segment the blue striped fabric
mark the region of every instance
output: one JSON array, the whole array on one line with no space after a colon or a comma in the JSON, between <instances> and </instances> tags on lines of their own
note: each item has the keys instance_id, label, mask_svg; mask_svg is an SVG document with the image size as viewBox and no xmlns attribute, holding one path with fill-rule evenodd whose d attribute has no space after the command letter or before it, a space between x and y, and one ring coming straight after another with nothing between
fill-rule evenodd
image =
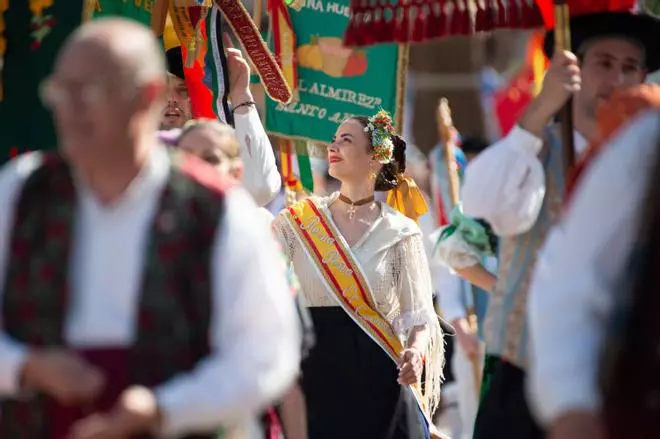
<instances>
[{"instance_id":1,"label":"blue striped fabric","mask_svg":"<svg viewBox=\"0 0 660 439\"><path fill-rule=\"evenodd\" d=\"M223 46L222 33L223 29L221 28L222 20L218 6L214 4L210 12L206 18L206 26L208 38L208 45L204 63L205 67L203 81L212 93L213 97L213 109L219 121L226 124L233 125L233 119L228 102L229 86L225 50Z\"/></svg>"},{"instance_id":2,"label":"blue striped fabric","mask_svg":"<svg viewBox=\"0 0 660 439\"><path fill-rule=\"evenodd\" d=\"M549 229L558 220L561 209L564 192L564 181L562 156L557 127L546 131L546 142L541 155L546 175L546 195L537 221L530 231L512 238L501 238L498 261L499 267L498 281L489 302L485 325L486 350L488 354L495 355L523 369L527 366L528 331L526 317L526 302L537 254L544 242Z\"/></svg>"},{"instance_id":3,"label":"blue striped fabric","mask_svg":"<svg viewBox=\"0 0 660 439\"><path fill-rule=\"evenodd\" d=\"M447 218L451 215L453 207L451 203L449 184L448 169L446 165L444 150L444 145L439 144L430 151L430 161L432 169L432 183L434 190L439 191L439 195L443 205L438 207L442 208ZM459 178L462 181L463 172L467 162L465 155L459 147L455 147L454 151L458 168ZM437 203L436 199L433 204Z\"/></svg>"}]
</instances>

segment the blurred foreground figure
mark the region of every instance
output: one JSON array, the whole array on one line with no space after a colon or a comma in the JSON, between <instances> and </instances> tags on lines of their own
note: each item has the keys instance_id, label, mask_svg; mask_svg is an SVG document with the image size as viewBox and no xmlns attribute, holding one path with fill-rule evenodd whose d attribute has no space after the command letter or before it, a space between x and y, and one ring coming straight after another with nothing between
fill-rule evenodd
<instances>
[{"instance_id":1,"label":"blurred foreground figure","mask_svg":"<svg viewBox=\"0 0 660 439\"><path fill-rule=\"evenodd\" d=\"M658 402L658 342L660 335L657 316L660 309L658 276L660 241L660 202L660 87L644 85L616 96L605 109L611 115L601 120L613 126L600 126L602 132L613 133L611 141L603 143L599 154L582 177L566 216L550 235L540 255L530 293L529 312L533 354L530 381L534 404L538 418L547 426L550 439L657 438L660 409Z\"/></svg>"},{"instance_id":2,"label":"blurred foreground figure","mask_svg":"<svg viewBox=\"0 0 660 439\"><path fill-rule=\"evenodd\" d=\"M9 163L0 173L0 284L1 288L0 379L1 411L0 438L92 439L142 437L215 437L220 429L262 408L289 387L297 372L300 357L299 330L282 263L272 239L253 214L254 204L243 190L234 188L207 164L194 157L169 151L155 140L166 88L165 63L157 42L148 29L131 21L99 20L79 29L61 50L53 75L42 87L43 100L53 110L61 155L31 154Z\"/></svg>"},{"instance_id":3,"label":"blurred foreground figure","mask_svg":"<svg viewBox=\"0 0 660 439\"><path fill-rule=\"evenodd\" d=\"M236 131L230 126L215 120L206 120L200 119L188 123L180 132L179 136L170 138L168 142L198 157L213 166L221 175L233 177L237 181L242 180L245 169L239 150L241 146L235 135ZM266 437L276 437L282 429L287 439L307 439L306 413L304 397L299 385L295 384L282 398L276 409L269 409L261 418ZM302 350L303 355L310 350L313 345L313 333L308 313L300 299L299 290L299 283L291 267L288 271L289 285L296 303L303 333ZM266 208L260 207L255 210L253 214L259 217L265 227L270 230L274 217ZM270 156L274 160L271 151ZM280 424L279 416L282 420Z\"/></svg>"},{"instance_id":4,"label":"blurred foreground figure","mask_svg":"<svg viewBox=\"0 0 660 439\"><path fill-rule=\"evenodd\" d=\"M660 51L657 42L660 38L660 19L637 11L581 15L570 20L572 50L554 53L553 32L546 34L545 52L553 58L545 76L542 89L507 136L488 148L470 163L466 170L462 198L465 215L474 219L485 220L499 237L498 277L490 297L484 326L487 353L482 387L483 395L475 425L475 439L543 439L545 434L532 415L525 390L530 350L526 311L529 288L539 249L543 246L548 233L560 219L567 178L564 174L560 130L553 116L568 102L572 102L575 154L578 158L596 135L596 111L616 90L642 84L647 73L660 68ZM619 199L611 198L613 210L618 208ZM462 270L469 273L472 266Z\"/></svg>"}]
</instances>

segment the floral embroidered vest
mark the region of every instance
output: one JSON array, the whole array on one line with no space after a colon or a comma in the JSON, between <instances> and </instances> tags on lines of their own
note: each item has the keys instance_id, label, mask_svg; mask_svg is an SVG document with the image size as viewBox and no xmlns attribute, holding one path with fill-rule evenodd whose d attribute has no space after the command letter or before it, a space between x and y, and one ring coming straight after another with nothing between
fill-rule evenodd
<instances>
[{"instance_id":1,"label":"floral embroidered vest","mask_svg":"<svg viewBox=\"0 0 660 439\"><path fill-rule=\"evenodd\" d=\"M219 219L223 212L224 186L211 173L215 171L195 159L172 154L172 170L162 193L148 241L137 315L135 342L126 351L127 384L139 384L152 387L168 380L177 374L188 370L209 353L209 333L211 302L210 278L209 273L211 247ZM10 247L11 256L3 297L1 322L7 335L30 346L49 347L66 346L64 331L70 294L68 278L77 196L68 165L57 156L46 156L43 165L28 178L18 201ZM48 396L40 395L26 399L1 401L0 438L50 438L48 408L52 401Z\"/></svg>"}]
</instances>

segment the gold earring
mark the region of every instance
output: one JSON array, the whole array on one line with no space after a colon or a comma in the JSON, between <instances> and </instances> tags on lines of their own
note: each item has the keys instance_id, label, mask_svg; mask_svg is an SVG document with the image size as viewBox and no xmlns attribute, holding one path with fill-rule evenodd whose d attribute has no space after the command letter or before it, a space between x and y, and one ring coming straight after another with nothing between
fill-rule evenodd
<instances>
[{"instance_id":1,"label":"gold earring","mask_svg":"<svg viewBox=\"0 0 660 439\"><path fill-rule=\"evenodd\" d=\"M374 170L370 170L368 176L369 180L374 181L376 179L377 175L375 171Z\"/></svg>"}]
</instances>

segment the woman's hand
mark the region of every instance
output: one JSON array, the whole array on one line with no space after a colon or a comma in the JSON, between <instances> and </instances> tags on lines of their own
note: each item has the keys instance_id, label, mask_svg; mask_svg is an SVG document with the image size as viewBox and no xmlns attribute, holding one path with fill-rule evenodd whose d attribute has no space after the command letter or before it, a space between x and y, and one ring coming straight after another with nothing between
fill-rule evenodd
<instances>
[{"instance_id":1,"label":"woman's hand","mask_svg":"<svg viewBox=\"0 0 660 439\"><path fill-rule=\"evenodd\" d=\"M420 382L423 368L423 360L421 352L415 348L407 348L402 351L399 363L399 370L398 383L402 385L413 385Z\"/></svg>"}]
</instances>

